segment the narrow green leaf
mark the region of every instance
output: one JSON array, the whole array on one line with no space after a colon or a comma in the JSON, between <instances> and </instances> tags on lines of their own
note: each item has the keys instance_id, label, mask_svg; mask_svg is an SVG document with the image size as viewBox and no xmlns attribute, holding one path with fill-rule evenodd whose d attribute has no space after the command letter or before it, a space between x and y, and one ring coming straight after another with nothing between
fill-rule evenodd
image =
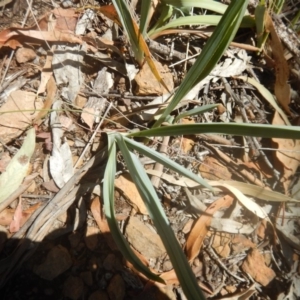
<instances>
[{"instance_id":1,"label":"narrow green leaf","mask_svg":"<svg viewBox=\"0 0 300 300\"><path fill-rule=\"evenodd\" d=\"M148 31L148 36L150 37L152 34L154 32L159 28L163 26L166 22L172 15L173 10L173 6L169 5L163 5L160 12L159 18L156 23L150 31Z\"/></svg>"},{"instance_id":2,"label":"narrow green leaf","mask_svg":"<svg viewBox=\"0 0 300 300\"><path fill-rule=\"evenodd\" d=\"M284 0L275 0L271 1L271 7L272 11L276 14L280 14L281 11L283 6L286 1Z\"/></svg>"},{"instance_id":3,"label":"narrow green leaf","mask_svg":"<svg viewBox=\"0 0 300 300\"><path fill-rule=\"evenodd\" d=\"M151 5L152 1L150 0L142 0L141 3L141 10L140 27L140 31L145 39L146 37L146 33L150 20L149 16L150 17L149 13L151 8Z\"/></svg>"},{"instance_id":4,"label":"narrow green leaf","mask_svg":"<svg viewBox=\"0 0 300 300\"><path fill-rule=\"evenodd\" d=\"M262 48L265 42L268 35L268 33L265 33L265 24L264 26L265 20L265 13L267 9L263 3L263 5L259 4L258 4L255 9L255 21L256 25L257 41L257 46L258 48Z\"/></svg>"},{"instance_id":5,"label":"narrow green leaf","mask_svg":"<svg viewBox=\"0 0 300 300\"><path fill-rule=\"evenodd\" d=\"M219 104L213 104L209 105L206 105L194 108L195 109L189 110L178 115L175 119L174 123L175 123L179 120L183 118L188 117L195 115L201 114L205 112L209 111L219 106L217 105Z\"/></svg>"},{"instance_id":6,"label":"narrow green leaf","mask_svg":"<svg viewBox=\"0 0 300 300\"><path fill-rule=\"evenodd\" d=\"M240 1L236 0L231 2L229 6L212 35L208 40L196 62L189 71L185 77L182 83L179 87L174 97L158 121L154 125L154 127L158 127L171 112L185 95L200 81L206 77L217 63L230 43L233 39L244 15L247 7L248 1Z\"/></svg>"},{"instance_id":7,"label":"narrow green leaf","mask_svg":"<svg viewBox=\"0 0 300 300\"><path fill-rule=\"evenodd\" d=\"M189 299L197 299L204 300L205 298L202 292L182 250L176 238L159 200L150 180L138 159L133 153L129 151L122 135L116 136L116 140L125 160L131 176L141 196L144 201L149 213L166 249L183 290L188 300Z\"/></svg>"},{"instance_id":8,"label":"narrow green leaf","mask_svg":"<svg viewBox=\"0 0 300 300\"><path fill-rule=\"evenodd\" d=\"M205 9L216 12L217 13L223 14L226 10L228 6L219 2L210 0L162 0L163 3L171 5L179 8L184 7L197 7Z\"/></svg>"},{"instance_id":9,"label":"narrow green leaf","mask_svg":"<svg viewBox=\"0 0 300 300\"><path fill-rule=\"evenodd\" d=\"M155 281L164 282L160 277L152 273L140 260L134 253L126 240L120 230L117 221L115 217L114 200L114 184L116 169L116 151L115 134L108 134L108 159L105 171L103 183L103 189L104 207L105 213L110 230L115 242L125 258L132 263L135 268L149 278Z\"/></svg>"},{"instance_id":10,"label":"narrow green leaf","mask_svg":"<svg viewBox=\"0 0 300 300\"><path fill-rule=\"evenodd\" d=\"M128 7L124 0L112 0L112 1L120 19L120 21L128 36L131 47L136 59L139 64L142 64L144 57L143 52L140 46L139 39L139 37L137 36L135 28L133 23L133 19Z\"/></svg>"},{"instance_id":11,"label":"narrow green leaf","mask_svg":"<svg viewBox=\"0 0 300 300\"><path fill-rule=\"evenodd\" d=\"M36 137L34 128L32 128L27 131L27 135L24 139L22 147L18 151L10 161L8 165L6 166L6 170L1 173L0 178L0 203L3 201L16 190L19 188L28 173L31 158L34 152L35 146L35 141Z\"/></svg>"},{"instance_id":12,"label":"narrow green leaf","mask_svg":"<svg viewBox=\"0 0 300 300\"><path fill-rule=\"evenodd\" d=\"M123 137L128 147L128 148L133 149L150 158L175 171L186 177L191 179L197 182L201 185L212 190L212 187L205 180L193 173L189 170L185 168L158 152L144 145L126 137Z\"/></svg>"},{"instance_id":13,"label":"narrow green leaf","mask_svg":"<svg viewBox=\"0 0 300 300\"><path fill-rule=\"evenodd\" d=\"M202 25L211 26L217 26L221 20L221 16L213 15L194 15L196 16L191 16L181 17L177 19L171 21L167 24L159 28L155 31L155 33L163 31L167 29L174 28L181 26L198 26ZM253 27L254 23L252 18L245 18L245 19L244 23L242 20L240 27L243 28Z\"/></svg>"},{"instance_id":14,"label":"narrow green leaf","mask_svg":"<svg viewBox=\"0 0 300 300\"><path fill-rule=\"evenodd\" d=\"M213 133L234 135L245 136L249 136L269 138L274 137L274 138L295 139L300 139L300 126L279 126L271 125L249 124L225 123L206 123L204 124L195 124L175 125L165 126L160 128L156 128L128 134L128 136L139 137L167 136L174 136L190 134Z\"/></svg>"}]
</instances>

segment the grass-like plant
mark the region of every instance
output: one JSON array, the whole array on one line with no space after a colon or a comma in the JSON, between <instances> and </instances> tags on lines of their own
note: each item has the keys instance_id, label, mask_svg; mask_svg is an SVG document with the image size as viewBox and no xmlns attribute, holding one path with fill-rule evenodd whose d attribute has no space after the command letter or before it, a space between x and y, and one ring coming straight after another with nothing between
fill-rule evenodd
<instances>
[{"instance_id":1,"label":"grass-like plant","mask_svg":"<svg viewBox=\"0 0 300 300\"><path fill-rule=\"evenodd\" d=\"M233 0L228 8L214 1L197 1L197 3L204 3L208 5L215 5L219 7L219 12L223 13L214 32L207 42L196 62L189 71L174 95L172 100L166 108L152 129L127 134L113 133L108 133L108 147L109 155L104 177L103 192L105 213L114 239L119 247L125 258L133 264L135 268L153 280L163 281L157 274L153 274L135 255L118 227L114 211L114 182L116 171L116 158L117 148L121 151L130 175L143 199L159 235L162 240L187 299L205 299L183 251L180 246L165 214L155 190L149 178L134 151L136 151L197 182L205 188L213 189L206 181L159 153L141 143L134 141L133 137L168 136L203 133L218 133L222 134L256 136L298 139L300 135L299 127L244 124L224 124L220 123L210 124L174 125L160 127L180 101L195 85L209 74L233 39L244 17L248 1ZM129 38L137 59L141 61L143 57L143 50L139 41L140 37L144 35L149 22L147 11L150 6L149 1L142 1L142 7L147 8L142 14L143 18L140 22L141 28L138 35L132 22L127 4L122 0L113 0L115 6L122 24ZM179 6L183 3L195 6L195 1L175 1L163 0L163 4L171 6L175 4ZM201 113L200 109L189 113ZM161 25L166 21L159 20ZM167 9L163 17L168 15ZM157 30L158 26L153 26ZM214 108L211 106L206 109Z\"/></svg>"}]
</instances>

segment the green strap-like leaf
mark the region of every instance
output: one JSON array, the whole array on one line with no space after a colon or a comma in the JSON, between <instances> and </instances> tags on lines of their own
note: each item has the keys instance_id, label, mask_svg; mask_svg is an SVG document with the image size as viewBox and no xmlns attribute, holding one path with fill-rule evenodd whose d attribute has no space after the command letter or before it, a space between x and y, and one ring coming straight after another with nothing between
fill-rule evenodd
<instances>
[{"instance_id":1,"label":"green strap-like leaf","mask_svg":"<svg viewBox=\"0 0 300 300\"><path fill-rule=\"evenodd\" d=\"M188 117L195 115L201 114L205 112L209 111L219 106L219 104L209 104L211 105L206 105L197 107L191 110L189 110L180 114L176 117L174 121L175 123L179 120L183 118Z\"/></svg>"},{"instance_id":2,"label":"green strap-like leaf","mask_svg":"<svg viewBox=\"0 0 300 300\"><path fill-rule=\"evenodd\" d=\"M146 34L149 23L150 22L149 15L150 10L151 6L151 0L142 0L141 3L141 10L140 27L140 31L142 34L144 38L146 38Z\"/></svg>"},{"instance_id":3,"label":"green strap-like leaf","mask_svg":"<svg viewBox=\"0 0 300 300\"><path fill-rule=\"evenodd\" d=\"M146 156L160 163L166 167L171 169L178 173L197 182L201 185L211 190L212 190L212 188L207 182L207 181L198 176L187 169L158 152L142 144L134 141L133 140L126 137L123 137L127 145L130 149L133 149Z\"/></svg>"},{"instance_id":4,"label":"green strap-like leaf","mask_svg":"<svg viewBox=\"0 0 300 300\"><path fill-rule=\"evenodd\" d=\"M270 138L271 137L277 138L292 139L300 139L300 126L281 126L269 125L251 124L223 123L206 123L204 124L194 124L176 125L166 126L159 128L150 129L139 132L131 133L127 136L143 137L164 136L173 136L191 134L213 133L234 135L245 136L250 136Z\"/></svg>"},{"instance_id":5,"label":"green strap-like leaf","mask_svg":"<svg viewBox=\"0 0 300 300\"><path fill-rule=\"evenodd\" d=\"M153 126L157 127L161 124L177 105L184 96L199 82L207 76L218 62L221 57L234 37L245 13L247 7L248 1L233 0L226 11L212 35L208 40L196 62L189 71L185 77L182 83L179 87L174 97L158 121Z\"/></svg>"},{"instance_id":6,"label":"green strap-like leaf","mask_svg":"<svg viewBox=\"0 0 300 300\"><path fill-rule=\"evenodd\" d=\"M185 255L179 244L167 218L151 182L143 167L136 156L131 151L130 152L122 135L116 136L116 140L125 160L131 176L141 196L144 201L149 213L166 249L183 290L188 300L189 299L197 299L204 300L205 298L190 267Z\"/></svg>"},{"instance_id":7,"label":"green strap-like leaf","mask_svg":"<svg viewBox=\"0 0 300 300\"><path fill-rule=\"evenodd\" d=\"M216 12L217 13L223 14L226 10L228 6L219 2L210 0L162 0L162 3L168 4L179 8L184 7L197 7Z\"/></svg>"},{"instance_id":8,"label":"green strap-like leaf","mask_svg":"<svg viewBox=\"0 0 300 300\"><path fill-rule=\"evenodd\" d=\"M139 38L136 33L132 19L132 17L127 5L124 1L125 0L112 0L112 1L120 19L120 21L128 36L131 47L136 59L139 64L142 64L144 58L144 54L140 46Z\"/></svg>"},{"instance_id":9,"label":"green strap-like leaf","mask_svg":"<svg viewBox=\"0 0 300 300\"><path fill-rule=\"evenodd\" d=\"M140 260L134 253L126 240L120 230L117 221L115 217L114 202L114 184L116 169L116 144L114 139L116 135L112 134L108 134L108 159L106 167L104 176L103 189L104 207L105 213L110 230L115 242L125 258L139 271L150 279L164 283L164 281L158 276L152 273Z\"/></svg>"}]
</instances>

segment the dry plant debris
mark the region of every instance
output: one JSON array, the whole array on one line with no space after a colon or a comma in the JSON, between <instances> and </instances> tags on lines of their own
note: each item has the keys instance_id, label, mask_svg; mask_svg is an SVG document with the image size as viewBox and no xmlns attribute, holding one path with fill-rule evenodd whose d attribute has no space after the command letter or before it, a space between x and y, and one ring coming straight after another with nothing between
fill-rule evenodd
<instances>
[{"instance_id":1,"label":"dry plant debris","mask_svg":"<svg viewBox=\"0 0 300 300\"><path fill-rule=\"evenodd\" d=\"M151 299L185 299L170 260L121 157L117 157L119 175L115 180L115 212L122 232L142 262L165 280L166 285L152 282L133 268L118 250L103 213L101 186L107 155L105 132L148 128L162 111L171 92L178 86L192 61L180 62L185 56L186 48L189 56L198 52L210 33L203 30L190 30L188 44L184 35L175 38L172 34L149 41L150 53L146 52L146 59L152 54L156 60L154 64L158 73L154 76L148 64L140 65L134 63L128 43L116 34L116 25L120 23L111 6L102 6L103 16L91 9L80 9L73 2L43 1L37 0L30 6L7 0L0 2L0 7L6 6L0 33L0 234L0 286L3 299ZM217 194L200 188L197 184L157 165L151 160L141 156L140 160L161 197L162 205L180 244L184 250L199 284L209 299L300 299L299 257L300 253L299 140L269 139L202 134L154 140L147 146L160 151L175 161L205 178L217 189ZM290 45L286 36L290 33L299 45L299 34L288 30L284 20L266 15L266 29L271 37L263 56L257 56L248 41L254 38L253 33L247 31L238 43L233 43L213 71L189 92L174 111L174 115L205 104L220 104L216 109L195 116L181 118L181 124L220 122L283 124L299 124L299 48Z\"/></svg>"}]
</instances>

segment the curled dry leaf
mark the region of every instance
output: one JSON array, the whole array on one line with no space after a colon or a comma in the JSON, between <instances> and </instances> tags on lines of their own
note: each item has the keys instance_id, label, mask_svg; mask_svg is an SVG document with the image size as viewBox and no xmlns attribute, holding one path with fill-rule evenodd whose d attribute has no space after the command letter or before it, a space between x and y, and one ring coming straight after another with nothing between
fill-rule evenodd
<instances>
[{"instance_id":1,"label":"curled dry leaf","mask_svg":"<svg viewBox=\"0 0 300 300\"><path fill-rule=\"evenodd\" d=\"M209 206L206 210L204 214L199 217L192 229L187 239L186 245L186 249L187 255L189 261L193 261L195 257L199 254L203 241L207 233L214 213L219 210L230 207L233 202L234 198L230 195L226 195L218 199Z\"/></svg>"},{"instance_id":2,"label":"curled dry leaf","mask_svg":"<svg viewBox=\"0 0 300 300\"><path fill-rule=\"evenodd\" d=\"M272 19L266 11L265 18L265 25L266 31L269 31L271 36L270 43L275 64L276 79L275 86L275 94L278 101L282 106L287 113L292 114L289 107L291 94L290 87L288 83L289 75L289 68L286 60L284 56L284 51L280 40L275 29Z\"/></svg>"},{"instance_id":3,"label":"curled dry leaf","mask_svg":"<svg viewBox=\"0 0 300 300\"><path fill-rule=\"evenodd\" d=\"M42 91L43 87L42 82L46 85L47 94L46 92L46 98L44 102L43 110L41 110L35 118L33 122L38 125L41 123L41 119L47 114L53 103L54 99L56 95L57 89L56 83L53 76L52 77L52 72L50 73L44 73L43 71L42 76L42 80L39 89L40 91L40 87ZM50 65L51 67L51 62Z\"/></svg>"},{"instance_id":4,"label":"curled dry leaf","mask_svg":"<svg viewBox=\"0 0 300 300\"><path fill-rule=\"evenodd\" d=\"M35 210L39 208L40 204L41 203L38 203L23 211L24 212L21 211L21 215L19 215L20 212L17 212L19 220L18 219L19 228L21 228L30 217ZM5 226L6 226L10 225L14 218L15 212L15 211L16 210L7 208L0 212L0 225ZM13 228L11 229L15 228L16 223L13 223ZM17 231L13 231L11 232L15 232Z\"/></svg>"},{"instance_id":5,"label":"curled dry leaf","mask_svg":"<svg viewBox=\"0 0 300 300\"><path fill-rule=\"evenodd\" d=\"M35 93L18 90L19 91L12 92L0 109L1 118L0 123L0 138L4 143L8 143L12 141L21 134L31 125L31 121L37 116L38 110L42 108L43 104L42 99L38 98L37 100ZM18 101L18 99L22 99L22 101Z\"/></svg>"},{"instance_id":6,"label":"curled dry leaf","mask_svg":"<svg viewBox=\"0 0 300 300\"><path fill-rule=\"evenodd\" d=\"M134 207L139 213L148 215L148 212L143 200L142 199L135 185L131 180L129 174L124 174L115 179L115 187L122 191L126 197L126 199L130 205Z\"/></svg>"},{"instance_id":7,"label":"curled dry leaf","mask_svg":"<svg viewBox=\"0 0 300 300\"><path fill-rule=\"evenodd\" d=\"M282 139L274 138L272 139L274 146L277 150L274 154L275 161L274 164L276 169L279 170L282 175L281 182L282 180L286 195L290 187L290 184L293 178L293 176L298 168L300 161L300 140ZM272 123L274 125L286 125L282 119L276 111ZM285 151L280 151L281 148Z\"/></svg>"},{"instance_id":8,"label":"curled dry leaf","mask_svg":"<svg viewBox=\"0 0 300 300\"><path fill-rule=\"evenodd\" d=\"M203 178L210 180L230 180L232 176L231 172L229 171L227 167L220 163L218 160L211 156L206 156L203 162L199 165L199 170Z\"/></svg>"}]
</instances>

